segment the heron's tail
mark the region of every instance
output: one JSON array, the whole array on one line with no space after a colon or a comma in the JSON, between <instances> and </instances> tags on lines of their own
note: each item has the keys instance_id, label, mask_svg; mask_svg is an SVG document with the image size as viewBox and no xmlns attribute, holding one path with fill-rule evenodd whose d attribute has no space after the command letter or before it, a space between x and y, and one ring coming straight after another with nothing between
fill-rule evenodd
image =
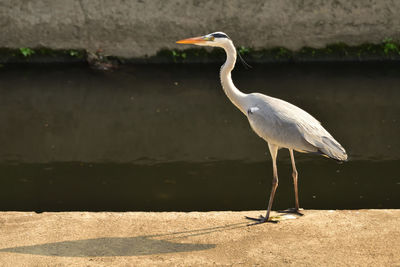
<instances>
[{"instance_id":1,"label":"heron's tail","mask_svg":"<svg viewBox=\"0 0 400 267\"><path fill-rule=\"evenodd\" d=\"M330 158L340 161L346 161L348 160L348 156L345 150L333 137L329 136L325 136L321 138L321 142L319 142L318 146L317 144L318 152Z\"/></svg>"}]
</instances>

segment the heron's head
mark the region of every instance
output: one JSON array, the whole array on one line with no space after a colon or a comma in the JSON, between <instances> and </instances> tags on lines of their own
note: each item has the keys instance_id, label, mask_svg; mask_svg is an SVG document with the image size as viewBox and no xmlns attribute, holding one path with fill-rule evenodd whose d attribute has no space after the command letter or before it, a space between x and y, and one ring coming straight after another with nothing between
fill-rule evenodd
<instances>
[{"instance_id":1,"label":"heron's head","mask_svg":"<svg viewBox=\"0 0 400 267\"><path fill-rule=\"evenodd\" d=\"M175 43L182 44L193 44L201 46L223 47L231 41L227 34L226 34L222 32L215 32L202 36L196 37L180 40Z\"/></svg>"}]
</instances>

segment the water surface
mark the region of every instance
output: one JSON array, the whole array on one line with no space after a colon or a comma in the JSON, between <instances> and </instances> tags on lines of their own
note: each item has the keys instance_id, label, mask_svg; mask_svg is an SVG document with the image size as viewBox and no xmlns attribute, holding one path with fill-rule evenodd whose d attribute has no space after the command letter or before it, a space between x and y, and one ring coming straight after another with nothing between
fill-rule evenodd
<instances>
[{"instance_id":1,"label":"water surface","mask_svg":"<svg viewBox=\"0 0 400 267\"><path fill-rule=\"evenodd\" d=\"M155 211L176 210L240 210L265 208L271 185L272 176L271 163L266 144L252 132L245 118L227 99L219 85L219 65L134 65L109 73L96 72L83 66L56 67L4 68L0 70L0 204L0 210L34 210L38 211L81 210L151 210ZM245 92L259 92L281 98L299 106L314 115L348 151L351 160L343 164L321 157L299 153L295 154L299 173L300 204L306 208L330 209L355 208L400 208L400 177L397 171L400 165L400 86L400 65L395 63L354 64L288 64L256 65L250 71L239 68L232 75L236 85ZM290 162L287 150L280 150L278 162L280 182L273 208L293 207L294 202Z\"/></svg>"}]
</instances>

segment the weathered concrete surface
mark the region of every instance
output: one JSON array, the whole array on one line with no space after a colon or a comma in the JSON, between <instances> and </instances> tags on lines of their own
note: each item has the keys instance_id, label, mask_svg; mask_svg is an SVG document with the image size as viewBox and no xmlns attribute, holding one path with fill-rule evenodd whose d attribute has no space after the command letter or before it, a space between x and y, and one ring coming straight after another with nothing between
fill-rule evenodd
<instances>
[{"instance_id":1,"label":"weathered concrete surface","mask_svg":"<svg viewBox=\"0 0 400 267\"><path fill-rule=\"evenodd\" d=\"M45 265L90 266L100 265L109 266L133 266L176 265L180 266L199 265L246 265L278 266L283 265L306 266L355 266L398 266L400 262L400 220L400 210L320 211L305 211L305 215L295 220L288 220L275 224L265 224L248 227L244 215L258 216L261 211L234 212L182 213L143 213L139 212L117 213L90 213L86 212L66 213L45 213L41 214L16 212L0 212L0 266L41 266Z\"/></svg>"},{"instance_id":2,"label":"weathered concrete surface","mask_svg":"<svg viewBox=\"0 0 400 267\"><path fill-rule=\"evenodd\" d=\"M107 54L132 58L138 58L148 55L153 55L162 48L177 48L174 41L189 36L203 34L217 30L226 32L231 35L236 44L258 49L281 46L296 50L304 46L321 47L331 43L344 42L354 46L365 42L379 43L386 37L400 39L400 1L392 0L367 1L363 0L286 0L280 1L270 0L266 1L228 0L221 1L173 0L128 1L120 0L115 1L45 0L32 1L16 0L0 0L0 26L2 31L0 39L0 47L8 47L12 48L46 46L52 48L81 48L91 50L102 48Z\"/></svg>"}]
</instances>

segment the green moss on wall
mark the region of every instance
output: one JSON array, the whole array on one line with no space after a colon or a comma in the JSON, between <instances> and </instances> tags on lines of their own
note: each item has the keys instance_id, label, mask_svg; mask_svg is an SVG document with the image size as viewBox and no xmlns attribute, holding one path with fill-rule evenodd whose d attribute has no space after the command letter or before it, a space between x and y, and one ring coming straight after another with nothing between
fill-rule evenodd
<instances>
[{"instance_id":1,"label":"green moss on wall","mask_svg":"<svg viewBox=\"0 0 400 267\"><path fill-rule=\"evenodd\" d=\"M4 64L11 63L52 63L57 62L61 63L76 62L86 62L86 50L66 49L52 49L44 47L32 48L26 47L22 47L18 49L4 48L0 48L0 63Z\"/></svg>"},{"instance_id":2,"label":"green moss on wall","mask_svg":"<svg viewBox=\"0 0 400 267\"><path fill-rule=\"evenodd\" d=\"M400 60L400 44L394 41L390 38L386 38L379 44L370 44L368 43L357 46L352 46L342 43L331 44L323 48L304 47L298 51L292 51L282 47L277 47L269 49L261 49L257 50L247 47L238 47L237 50L248 62L253 63L303 61L360 61L383 60ZM0 48L0 64L15 63L47 63L56 62L60 63L83 62L90 61L88 55L92 54L82 50L68 49L58 50L41 47L37 48L31 48L23 47L18 49ZM192 47L194 48L170 50L166 49L159 51L156 55L142 58L131 58L131 59L108 56L102 56L106 61L110 58L113 62L126 63L201 63L220 62L225 59L225 52L221 49L207 49Z\"/></svg>"},{"instance_id":3,"label":"green moss on wall","mask_svg":"<svg viewBox=\"0 0 400 267\"><path fill-rule=\"evenodd\" d=\"M237 49L239 53L244 56L247 61L260 63L265 62L277 62L300 61L360 61L383 60L400 60L400 45L390 39L386 39L380 44L372 44L368 43L357 46L352 46L342 43L338 43L329 45L324 48L320 48L304 47L298 51L292 51L282 47L277 47L269 49L256 50L251 48L239 47ZM201 49L197 49L197 53L193 49L174 51L174 54L168 54L168 51L162 51L154 57L170 55L170 61L177 62L189 62L210 61L221 61L224 57L224 52L220 49L207 50ZM184 53L185 57L180 56Z\"/></svg>"}]
</instances>

